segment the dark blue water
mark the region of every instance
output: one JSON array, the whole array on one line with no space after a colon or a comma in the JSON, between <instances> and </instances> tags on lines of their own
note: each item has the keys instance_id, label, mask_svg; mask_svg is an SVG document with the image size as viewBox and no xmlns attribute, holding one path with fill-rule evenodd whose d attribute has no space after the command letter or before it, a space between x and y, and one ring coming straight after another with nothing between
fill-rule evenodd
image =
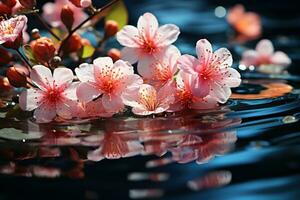
<instances>
[{"instance_id":1,"label":"dark blue water","mask_svg":"<svg viewBox=\"0 0 300 200\"><path fill-rule=\"evenodd\" d=\"M300 109L299 46L300 42L299 38L300 16L292 1L253 2L243 1L248 8L262 14L264 32L262 36L273 40L276 49L284 50L293 60L288 74L275 76L249 72L242 72L243 84L234 90L231 100L225 105L216 110L198 112L194 111L144 118L133 117L129 112L111 119L100 119L39 125L35 123L30 114L21 112L12 101L3 101L0 110L0 199L167 199L231 199L264 199L300 199L300 121ZM214 14L215 7L220 5L227 7L234 5L237 1L160 1L156 0L146 1L135 0L126 2L130 10L130 23L135 24L138 16L147 11L153 12L159 19L161 23L175 23L180 27L182 33L177 45L183 52L193 54L196 41L201 38L208 38L217 49L223 45L232 51L236 67L242 51L246 47L254 47L257 41L240 44L227 41L231 31L224 18L217 18ZM275 86L278 90L271 90Z\"/></svg>"}]
</instances>

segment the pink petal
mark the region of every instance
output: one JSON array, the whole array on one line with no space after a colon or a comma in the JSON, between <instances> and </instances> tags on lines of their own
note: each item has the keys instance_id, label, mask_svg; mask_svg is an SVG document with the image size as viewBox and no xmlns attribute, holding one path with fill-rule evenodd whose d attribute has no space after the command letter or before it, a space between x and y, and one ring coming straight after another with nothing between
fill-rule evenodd
<instances>
[{"instance_id":1,"label":"pink petal","mask_svg":"<svg viewBox=\"0 0 300 200\"><path fill-rule=\"evenodd\" d=\"M20 96L19 99L19 105L22 110L32 111L33 110L39 106L42 102L41 101L43 97L43 94L41 90L35 89L28 89L24 91L23 91Z\"/></svg>"},{"instance_id":2,"label":"pink petal","mask_svg":"<svg viewBox=\"0 0 300 200\"><path fill-rule=\"evenodd\" d=\"M142 107L134 107L132 110L133 113L137 115L145 116L149 115L154 114L154 111L149 111Z\"/></svg>"},{"instance_id":3,"label":"pink petal","mask_svg":"<svg viewBox=\"0 0 300 200\"><path fill-rule=\"evenodd\" d=\"M142 104L138 103L139 99L139 89L135 90L129 91L123 94L122 95L122 102L126 105L134 108L135 107L143 108Z\"/></svg>"},{"instance_id":4,"label":"pink petal","mask_svg":"<svg viewBox=\"0 0 300 200\"><path fill-rule=\"evenodd\" d=\"M137 26L139 31L140 31L145 38L150 39L154 37L157 31L158 27L158 22L156 18L153 14L149 13L145 13L144 15L140 16Z\"/></svg>"},{"instance_id":5,"label":"pink petal","mask_svg":"<svg viewBox=\"0 0 300 200\"><path fill-rule=\"evenodd\" d=\"M87 8L88 7L92 4L91 0L81 0L80 3L83 8Z\"/></svg>"},{"instance_id":6,"label":"pink petal","mask_svg":"<svg viewBox=\"0 0 300 200\"><path fill-rule=\"evenodd\" d=\"M30 76L34 84L38 86L40 89L45 90L48 88L52 86L53 80L52 74L50 69L42 65L38 65L34 66L30 74Z\"/></svg>"},{"instance_id":7,"label":"pink petal","mask_svg":"<svg viewBox=\"0 0 300 200\"><path fill-rule=\"evenodd\" d=\"M255 66L257 64L258 60L258 53L256 51L252 50L248 50L244 52L242 56L241 64L245 65L246 66L254 65Z\"/></svg>"},{"instance_id":8,"label":"pink petal","mask_svg":"<svg viewBox=\"0 0 300 200\"><path fill-rule=\"evenodd\" d=\"M134 74L134 70L132 66L128 63L123 61L124 60L119 60L115 62L113 66L113 70L115 71L115 74L118 78L118 74L120 76L128 75L132 75Z\"/></svg>"},{"instance_id":9,"label":"pink petal","mask_svg":"<svg viewBox=\"0 0 300 200\"><path fill-rule=\"evenodd\" d=\"M99 57L93 61L94 67L94 75L96 79L97 82L102 82L102 80L105 76L106 77L111 74L111 71L114 65L112 59L109 57Z\"/></svg>"},{"instance_id":10,"label":"pink petal","mask_svg":"<svg viewBox=\"0 0 300 200\"><path fill-rule=\"evenodd\" d=\"M93 151L88 152L87 159L88 157L88 160L97 162L103 160L104 158L103 154L102 153L102 147L99 148Z\"/></svg>"},{"instance_id":11,"label":"pink petal","mask_svg":"<svg viewBox=\"0 0 300 200\"><path fill-rule=\"evenodd\" d=\"M180 33L180 32L179 28L175 25L171 24L167 24L160 27L159 28L157 34L158 46L161 47L168 46L175 42L177 40Z\"/></svg>"},{"instance_id":12,"label":"pink petal","mask_svg":"<svg viewBox=\"0 0 300 200\"><path fill-rule=\"evenodd\" d=\"M229 98L231 94L231 91L229 87L219 85L219 84L216 83L212 85L210 93L210 96L214 98L220 103L226 103L226 102Z\"/></svg>"},{"instance_id":13,"label":"pink petal","mask_svg":"<svg viewBox=\"0 0 300 200\"><path fill-rule=\"evenodd\" d=\"M150 73L152 72L150 68L152 63L154 62L154 58L153 58L146 56L142 58L141 58L138 63L137 70L140 75L143 76L147 77L149 74Z\"/></svg>"},{"instance_id":14,"label":"pink petal","mask_svg":"<svg viewBox=\"0 0 300 200\"><path fill-rule=\"evenodd\" d=\"M72 114L73 112L76 108L76 101L67 100L67 101L60 103L56 105L56 111L57 115L65 119L72 119Z\"/></svg>"},{"instance_id":15,"label":"pink petal","mask_svg":"<svg viewBox=\"0 0 300 200\"><path fill-rule=\"evenodd\" d=\"M110 112L106 112L106 111L103 106L101 97L99 99L90 102L85 105L85 114L90 117L97 117L95 116L102 117L109 117L113 116L114 113Z\"/></svg>"},{"instance_id":16,"label":"pink petal","mask_svg":"<svg viewBox=\"0 0 300 200\"><path fill-rule=\"evenodd\" d=\"M79 86L80 82L73 82L75 83L71 83L71 85L67 88L66 89L64 92L64 96L69 99L71 100L75 100L79 99L77 97L76 91L77 93L77 87Z\"/></svg>"},{"instance_id":17,"label":"pink petal","mask_svg":"<svg viewBox=\"0 0 300 200\"><path fill-rule=\"evenodd\" d=\"M85 102L89 102L96 98L100 95L101 95L101 91L94 86L88 83L84 83L83 81L77 88L76 95L77 93L78 100Z\"/></svg>"},{"instance_id":18,"label":"pink petal","mask_svg":"<svg viewBox=\"0 0 300 200\"><path fill-rule=\"evenodd\" d=\"M94 66L90 64L84 63L79 66L79 67L75 69L75 73L76 73L78 79L82 82L96 82L95 79L94 70Z\"/></svg>"},{"instance_id":19,"label":"pink petal","mask_svg":"<svg viewBox=\"0 0 300 200\"><path fill-rule=\"evenodd\" d=\"M122 94L130 92L135 91L143 84L143 80L140 76L136 74L131 74L133 75L128 75L125 85L126 85L126 89L122 92L124 93Z\"/></svg>"},{"instance_id":20,"label":"pink petal","mask_svg":"<svg viewBox=\"0 0 300 200\"><path fill-rule=\"evenodd\" d=\"M275 52L271 59L272 63L276 65L285 66L287 66L291 64L291 60L288 56L288 55L283 52L279 51L278 51L276 52Z\"/></svg>"},{"instance_id":21,"label":"pink petal","mask_svg":"<svg viewBox=\"0 0 300 200\"><path fill-rule=\"evenodd\" d=\"M270 56L273 54L274 50L274 49L273 45L271 41L266 39L261 40L259 43L258 43L256 47L256 51L257 51L259 55Z\"/></svg>"},{"instance_id":22,"label":"pink petal","mask_svg":"<svg viewBox=\"0 0 300 200\"><path fill-rule=\"evenodd\" d=\"M205 109L212 109L217 107L218 105L218 103L216 99L209 96L208 96L204 98L199 98L199 101L193 103L191 106L192 109L196 109L200 110Z\"/></svg>"},{"instance_id":23,"label":"pink petal","mask_svg":"<svg viewBox=\"0 0 300 200\"><path fill-rule=\"evenodd\" d=\"M34 117L38 123L44 123L51 122L56 116L56 111L55 107L47 105L48 104L41 104L34 112Z\"/></svg>"},{"instance_id":24,"label":"pink petal","mask_svg":"<svg viewBox=\"0 0 300 200\"><path fill-rule=\"evenodd\" d=\"M124 46L134 48L138 48L140 47L139 38L139 32L137 28L133 26L129 25L126 25L122 30L117 33L116 38L119 43Z\"/></svg>"},{"instance_id":25,"label":"pink petal","mask_svg":"<svg viewBox=\"0 0 300 200\"><path fill-rule=\"evenodd\" d=\"M182 70L187 73L193 74L197 74L197 72L195 70L200 63L199 63L198 59L197 59L194 57L190 55L182 55L178 60L178 68Z\"/></svg>"},{"instance_id":26,"label":"pink petal","mask_svg":"<svg viewBox=\"0 0 300 200\"><path fill-rule=\"evenodd\" d=\"M201 39L197 42L196 47L196 51L198 58L198 59L202 65L207 66L209 64L213 54L212 51L212 47L209 41L205 39Z\"/></svg>"},{"instance_id":27,"label":"pink petal","mask_svg":"<svg viewBox=\"0 0 300 200\"><path fill-rule=\"evenodd\" d=\"M212 61L211 65L213 66L217 65L220 68L224 68L232 66L233 61L232 56L230 52L227 48L220 48L214 52Z\"/></svg>"},{"instance_id":28,"label":"pink petal","mask_svg":"<svg viewBox=\"0 0 300 200\"><path fill-rule=\"evenodd\" d=\"M67 86L71 84L74 78L74 76L72 70L67 68L59 67L60 68L56 68L53 73L53 79L55 80L55 84L57 84L59 86Z\"/></svg>"},{"instance_id":29,"label":"pink petal","mask_svg":"<svg viewBox=\"0 0 300 200\"><path fill-rule=\"evenodd\" d=\"M113 112L117 113L124 109L124 105L121 97L120 96L110 95L112 96L107 95L103 95L102 100L103 107L104 107L107 112Z\"/></svg>"},{"instance_id":30,"label":"pink petal","mask_svg":"<svg viewBox=\"0 0 300 200\"><path fill-rule=\"evenodd\" d=\"M200 78L196 78L192 83L191 85L191 89L193 94L194 95L198 97L201 97L202 98L208 95L210 91L211 88L210 81L204 80Z\"/></svg>"},{"instance_id":31,"label":"pink petal","mask_svg":"<svg viewBox=\"0 0 300 200\"><path fill-rule=\"evenodd\" d=\"M138 54L139 56L137 49L135 48L126 47L124 48L123 48L121 52L121 56L122 60L127 61L132 64L136 63L138 60Z\"/></svg>"},{"instance_id":32,"label":"pink petal","mask_svg":"<svg viewBox=\"0 0 300 200\"><path fill-rule=\"evenodd\" d=\"M238 87L241 83L241 77L240 73L236 70L232 68L228 68L228 76L224 78L224 81L222 83L226 84L226 86L231 87Z\"/></svg>"}]
</instances>

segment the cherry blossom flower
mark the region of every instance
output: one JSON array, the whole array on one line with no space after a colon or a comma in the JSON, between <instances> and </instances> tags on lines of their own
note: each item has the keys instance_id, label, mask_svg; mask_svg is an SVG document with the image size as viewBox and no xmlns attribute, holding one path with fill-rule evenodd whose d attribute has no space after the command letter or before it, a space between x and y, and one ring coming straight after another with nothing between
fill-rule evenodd
<instances>
[{"instance_id":1,"label":"cherry blossom flower","mask_svg":"<svg viewBox=\"0 0 300 200\"><path fill-rule=\"evenodd\" d=\"M72 8L73 13L75 13L74 16L74 20L73 27L75 27L78 25L88 17L86 13L84 12L82 8L79 8L74 5L68 0L55 0L55 3L49 2L43 5L43 16L46 21L52 26L54 27L65 28L63 23L61 20L61 12L62 8L66 5L68 5L71 10Z\"/></svg>"},{"instance_id":2,"label":"cherry blossom flower","mask_svg":"<svg viewBox=\"0 0 300 200\"><path fill-rule=\"evenodd\" d=\"M114 114L114 112L107 112L104 107L102 103L102 99L100 98L96 99L98 100L87 102L89 103L80 102L78 105L76 110L74 114L79 118L83 118L98 117L112 117Z\"/></svg>"},{"instance_id":3,"label":"cherry blossom flower","mask_svg":"<svg viewBox=\"0 0 300 200\"><path fill-rule=\"evenodd\" d=\"M142 80L139 76L135 74L132 66L125 62L121 60L114 63L111 58L107 57L102 57L94 60L93 64L82 64L77 68L75 70L78 79L82 82L77 89L77 95L79 100L87 103L97 98L102 94L102 103L107 112L118 112L124 108L124 105L122 101L122 95L131 92L137 88L142 84Z\"/></svg>"},{"instance_id":4,"label":"cherry blossom flower","mask_svg":"<svg viewBox=\"0 0 300 200\"><path fill-rule=\"evenodd\" d=\"M211 44L205 39L201 39L196 43L196 48L198 59L192 56L188 55L184 55L179 58L178 63L179 68L183 70L184 72L192 74L194 78L191 89L193 95L203 98L209 95L216 100L221 103L225 103L231 95L231 87L236 87L240 85L241 81L239 72L234 69L230 67L233 61L232 56L228 49L224 48L219 49L213 53Z\"/></svg>"},{"instance_id":5,"label":"cherry blossom flower","mask_svg":"<svg viewBox=\"0 0 300 200\"><path fill-rule=\"evenodd\" d=\"M35 65L32 70L30 76L33 82L38 88L31 88L24 91L20 94L19 102L21 109L29 111L35 110L34 113L34 117L38 123L44 123L52 121L57 115L62 118L67 119L72 118L72 112L76 103L76 88L79 83L72 83L74 77L72 71L66 68L56 68L52 76L50 69L44 66L40 65Z\"/></svg>"},{"instance_id":6,"label":"cherry blossom flower","mask_svg":"<svg viewBox=\"0 0 300 200\"><path fill-rule=\"evenodd\" d=\"M23 42L23 33L25 26L26 28L27 21L27 17L23 15L21 15L14 18L11 18L7 20L0 21L0 44L8 48L18 49L20 46Z\"/></svg>"},{"instance_id":7,"label":"cherry blossom flower","mask_svg":"<svg viewBox=\"0 0 300 200\"><path fill-rule=\"evenodd\" d=\"M173 79L175 75L178 70L177 65L177 61L178 59L181 55L180 51L174 46L171 46L161 58L156 59L151 63L150 67L144 68L140 68L139 74L142 76L145 81L151 85L156 86L154 87L159 88L171 81L173 81Z\"/></svg>"},{"instance_id":8,"label":"cherry blossom flower","mask_svg":"<svg viewBox=\"0 0 300 200\"><path fill-rule=\"evenodd\" d=\"M138 21L137 28L133 26L129 25L125 26L122 30L117 33L117 39L119 43L125 47L122 51L122 59L128 61L132 64L136 63L138 60L138 70L139 72L148 67L152 62L154 58L161 57L170 45L176 41L180 32L178 27L172 24L167 24L159 27L158 21L154 15L150 13L146 13L140 17Z\"/></svg>"},{"instance_id":9,"label":"cherry blossom flower","mask_svg":"<svg viewBox=\"0 0 300 200\"><path fill-rule=\"evenodd\" d=\"M185 109L209 109L216 108L218 105L217 100L209 95L203 98L195 96L192 92L193 80L193 75L180 71L177 77L176 78L176 85L175 100L173 104L170 107L168 111L172 112L179 111Z\"/></svg>"},{"instance_id":10,"label":"cherry blossom flower","mask_svg":"<svg viewBox=\"0 0 300 200\"><path fill-rule=\"evenodd\" d=\"M281 51L278 51L274 52L274 48L272 43L270 40L264 39L263 39L256 45L256 49L254 50L248 50L243 53L241 63L242 64L246 66L251 66L249 65L258 66L259 70L265 66L271 66L273 72L282 72L287 66L291 64L291 60L288 56L288 55Z\"/></svg>"},{"instance_id":11,"label":"cherry blossom flower","mask_svg":"<svg viewBox=\"0 0 300 200\"><path fill-rule=\"evenodd\" d=\"M123 100L124 104L133 107L132 112L137 115L148 115L161 113L165 112L174 101L173 91L172 86L168 85L163 86L162 88L157 91L153 86L147 84L143 84L140 88L133 93L129 95L125 95L123 96Z\"/></svg>"},{"instance_id":12,"label":"cherry blossom flower","mask_svg":"<svg viewBox=\"0 0 300 200\"><path fill-rule=\"evenodd\" d=\"M259 15L253 12L245 12L245 9L243 5L239 4L228 10L227 20L230 25L240 34L249 39L253 39L258 37L261 33L262 29L261 20Z\"/></svg>"}]
</instances>

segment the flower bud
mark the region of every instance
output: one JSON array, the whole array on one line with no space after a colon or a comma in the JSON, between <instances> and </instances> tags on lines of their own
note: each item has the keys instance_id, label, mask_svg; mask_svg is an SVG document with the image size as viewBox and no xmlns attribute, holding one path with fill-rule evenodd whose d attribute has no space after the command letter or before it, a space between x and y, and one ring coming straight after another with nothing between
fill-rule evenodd
<instances>
[{"instance_id":1,"label":"flower bud","mask_svg":"<svg viewBox=\"0 0 300 200\"><path fill-rule=\"evenodd\" d=\"M40 30L36 28L31 31L32 38L37 39L39 39L41 36L39 31Z\"/></svg>"},{"instance_id":2,"label":"flower bud","mask_svg":"<svg viewBox=\"0 0 300 200\"><path fill-rule=\"evenodd\" d=\"M74 13L72 9L71 10L70 6L66 5L62 8L61 13L61 19L63 23L70 32L72 29L72 27L74 23Z\"/></svg>"},{"instance_id":3,"label":"flower bud","mask_svg":"<svg viewBox=\"0 0 300 200\"><path fill-rule=\"evenodd\" d=\"M90 6L91 6L92 2L91 0L69 0L71 3L77 7L82 8L86 8Z\"/></svg>"},{"instance_id":4,"label":"flower bud","mask_svg":"<svg viewBox=\"0 0 300 200\"><path fill-rule=\"evenodd\" d=\"M56 49L52 40L48 38L44 37L42 37L38 39L31 42L31 46L33 53L34 56L38 61L43 62L48 62L54 57L56 50Z\"/></svg>"},{"instance_id":5,"label":"flower bud","mask_svg":"<svg viewBox=\"0 0 300 200\"><path fill-rule=\"evenodd\" d=\"M107 37L107 38L115 36L115 35L118 31L119 30L119 26L117 22L113 20L110 20L106 21L104 29L105 29L105 37Z\"/></svg>"},{"instance_id":6,"label":"flower bud","mask_svg":"<svg viewBox=\"0 0 300 200\"><path fill-rule=\"evenodd\" d=\"M52 60L50 62L51 67L53 68L57 68L61 62L62 61L60 57L58 56L54 56Z\"/></svg>"},{"instance_id":7,"label":"flower bud","mask_svg":"<svg viewBox=\"0 0 300 200\"><path fill-rule=\"evenodd\" d=\"M79 34L75 33L66 41L66 42L63 48L65 54L66 53L71 53L76 52L80 49L82 48L81 38Z\"/></svg>"},{"instance_id":8,"label":"flower bud","mask_svg":"<svg viewBox=\"0 0 300 200\"><path fill-rule=\"evenodd\" d=\"M7 6L11 8L13 8L16 4L16 0L2 0L1 2Z\"/></svg>"},{"instance_id":9,"label":"flower bud","mask_svg":"<svg viewBox=\"0 0 300 200\"><path fill-rule=\"evenodd\" d=\"M113 48L109 50L107 54L110 58L111 57L114 62L115 62L121 58L121 52L117 49Z\"/></svg>"},{"instance_id":10,"label":"flower bud","mask_svg":"<svg viewBox=\"0 0 300 200\"><path fill-rule=\"evenodd\" d=\"M13 57L11 53L6 50L2 48L0 48L0 56L1 54L0 59L0 66L1 66L8 64L11 60L12 62Z\"/></svg>"},{"instance_id":11,"label":"flower bud","mask_svg":"<svg viewBox=\"0 0 300 200\"><path fill-rule=\"evenodd\" d=\"M8 91L13 88L12 87L10 84L8 79L6 78L8 77L0 77L0 91L3 92L1 91L6 92Z\"/></svg>"},{"instance_id":12,"label":"flower bud","mask_svg":"<svg viewBox=\"0 0 300 200\"><path fill-rule=\"evenodd\" d=\"M6 72L6 75L8 79L10 84L15 87L19 88L20 87L26 87L27 83L27 77L29 76L29 72L27 68L23 66L12 66L14 67L9 67Z\"/></svg>"},{"instance_id":13,"label":"flower bud","mask_svg":"<svg viewBox=\"0 0 300 200\"><path fill-rule=\"evenodd\" d=\"M36 0L19 0L19 3L25 8L29 9L33 9L36 5Z\"/></svg>"}]
</instances>

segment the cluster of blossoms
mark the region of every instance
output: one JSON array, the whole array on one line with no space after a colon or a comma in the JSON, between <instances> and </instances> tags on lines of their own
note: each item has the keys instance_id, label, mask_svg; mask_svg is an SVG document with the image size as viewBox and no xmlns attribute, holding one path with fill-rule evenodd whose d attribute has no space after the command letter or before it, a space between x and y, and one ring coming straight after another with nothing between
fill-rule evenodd
<instances>
[{"instance_id":1,"label":"cluster of blossoms","mask_svg":"<svg viewBox=\"0 0 300 200\"><path fill-rule=\"evenodd\" d=\"M179 28L171 23L159 27L156 17L149 13L145 13L139 19L137 28L133 26L126 26L117 33L117 40L126 47L122 50L122 58L114 63L110 57L100 57L94 60L92 64L84 63L74 70L79 81L75 81L75 76L70 69L59 67L53 70L53 75L50 69L42 65L33 66L30 76L34 87L25 90L20 96L20 106L23 110L34 111L34 116L38 122L49 122L58 117L65 119L70 119L74 117L109 117L124 110L125 106L132 106L132 112L137 115L148 115L166 112L173 112L185 109L207 109L214 108L220 103L225 103L231 95L231 87L238 87L241 81L240 75L235 69L231 68L232 62L232 56L226 48L221 48L214 52L210 43L205 39L198 40L196 47L198 59L190 55L182 55L176 47L172 45L176 40L179 34ZM134 73L134 68L131 64L138 62L137 70L140 75Z\"/></svg>"}]
</instances>

